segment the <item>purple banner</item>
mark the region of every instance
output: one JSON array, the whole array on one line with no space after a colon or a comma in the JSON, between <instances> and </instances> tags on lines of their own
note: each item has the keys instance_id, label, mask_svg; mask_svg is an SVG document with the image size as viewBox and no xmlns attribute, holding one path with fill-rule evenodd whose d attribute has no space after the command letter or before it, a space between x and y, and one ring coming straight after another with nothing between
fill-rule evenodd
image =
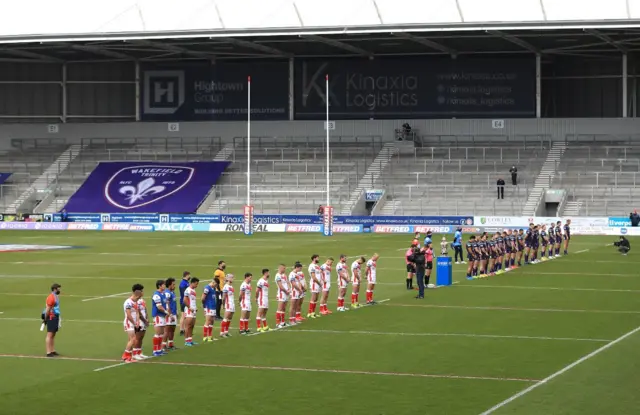
<instances>
[{"instance_id":1,"label":"purple banner","mask_svg":"<svg viewBox=\"0 0 640 415\"><path fill-rule=\"evenodd\" d=\"M197 162L175 163L145 162L104 162L99 164L80 188L70 199L65 208L68 212L97 213L194 213L230 163L226 162Z\"/></svg>"},{"instance_id":2,"label":"purple banner","mask_svg":"<svg viewBox=\"0 0 640 415\"><path fill-rule=\"evenodd\" d=\"M2 184L13 174L11 173L4 173L0 172L0 184Z\"/></svg>"},{"instance_id":3,"label":"purple banner","mask_svg":"<svg viewBox=\"0 0 640 415\"><path fill-rule=\"evenodd\" d=\"M57 223L35 222L0 222L0 230L66 230L69 224L63 223Z\"/></svg>"}]
</instances>

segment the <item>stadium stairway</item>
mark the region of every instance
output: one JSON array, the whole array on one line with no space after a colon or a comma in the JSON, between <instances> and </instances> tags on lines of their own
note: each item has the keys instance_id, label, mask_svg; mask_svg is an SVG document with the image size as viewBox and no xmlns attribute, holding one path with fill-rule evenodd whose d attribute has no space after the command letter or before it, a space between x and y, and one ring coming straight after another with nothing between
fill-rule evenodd
<instances>
[{"instance_id":1,"label":"stadium stairway","mask_svg":"<svg viewBox=\"0 0 640 415\"><path fill-rule=\"evenodd\" d=\"M215 186L212 186L209 193L199 207L196 213L201 214L209 213L220 212L213 209L219 208L218 204L219 202L215 198L216 193L215 190ZM227 144L214 156L213 161L228 161L231 156L235 150L236 146L236 141Z\"/></svg>"},{"instance_id":2,"label":"stadium stairway","mask_svg":"<svg viewBox=\"0 0 640 415\"><path fill-rule=\"evenodd\" d=\"M578 216L582 207L582 201L568 201L566 203L562 213L563 216Z\"/></svg>"},{"instance_id":3,"label":"stadium stairway","mask_svg":"<svg viewBox=\"0 0 640 415\"><path fill-rule=\"evenodd\" d=\"M555 142L552 146L548 154L539 174L534 182L533 188L529 194L522 213L523 216L534 216L538 208L541 199L547 189L555 176L557 167L567 147L566 142Z\"/></svg>"},{"instance_id":4,"label":"stadium stairway","mask_svg":"<svg viewBox=\"0 0 640 415\"><path fill-rule=\"evenodd\" d=\"M360 198L362 194L367 188L371 189L375 188L376 183L392 158L399 151L395 143L386 143L380 151L377 156L368 168L356 187L351 193L348 202L344 204L340 212L340 215L351 215L354 207Z\"/></svg>"},{"instance_id":5,"label":"stadium stairway","mask_svg":"<svg viewBox=\"0 0 640 415\"><path fill-rule=\"evenodd\" d=\"M33 182L31 186L22 193L7 209L7 213L19 213L24 206L31 200L33 196L46 191L56 180L59 174L66 170L71 163L80 153L87 144L73 144L65 151Z\"/></svg>"}]
</instances>

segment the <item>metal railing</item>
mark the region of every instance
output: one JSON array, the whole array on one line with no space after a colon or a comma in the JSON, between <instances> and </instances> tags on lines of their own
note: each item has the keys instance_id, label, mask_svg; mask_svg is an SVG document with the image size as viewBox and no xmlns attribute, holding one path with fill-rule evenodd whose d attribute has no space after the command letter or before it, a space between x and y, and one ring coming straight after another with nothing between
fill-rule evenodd
<instances>
[{"instance_id":1,"label":"metal railing","mask_svg":"<svg viewBox=\"0 0 640 415\"><path fill-rule=\"evenodd\" d=\"M253 175L252 180L252 186L278 186L276 185L285 186L326 186L326 173L322 172L312 173L288 173L277 172L273 173L265 173L261 175ZM337 173L332 173L330 181L334 183L338 182L351 188L356 186L358 182L358 178L357 174L346 172L339 172ZM246 177L226 173L221 176L219 183L224 182L224 179L237 178L246 182Z\"/></svg>"},{"instance_id":2,"label":"metal railing","mask_svg":"<svg viewBox=\"0 0 640 415\"><path fill-rule=\"evenodd\" d=\"M437 197L438 200L471 201L496 199L497 186L461 185L433 185L423 184L415 185L411 184L400 186L388 186L387 193L392 199L405 200L423 200L427 203L431 197ZM513 186L505 186L505 198L513 197L526 198L530 189L526 186L511 187ZM477 195L479 191L482 197L473 196L471 197L465 197L462 195Z\"/></svg>"},{"instance_id":3,"label":"metal railing","mask_svg":"<svg viewBox=\"0 0 640 415\"><path fill-rule=\"evenodd\" d=\"M251 143L252 149L266 146L271 147L287 147L291 148L298 147L316 147L324 148L326 143L326 136L322 135L316 136L251 136ZM350 146L358 147L365 146L382 147L383 143L383 138L379 135L332 135L330 137L330 146L339 146L337 147ZM247 136L233 137L233 143L236 148L246 147Z\"/></svg>"},{"instance_id":4,"label":"metal railing","mask_svg":"<svg viewBox=\"0 0 640 415\"><path fill-rule=\"evenodd\" d=\"M579 173L570 173L558 172L553 180L550 180L549 186L559 187L574 186L592 186L596 188L601 187L609 188L611 187L615 188L620 187L622 188L629 187L635 188L640 186L640 172L601 172Z\"/></svg>"},{"instance_id":5,"label":"metal railing","mask_svg":"<svg viewBox=\"0 0 640 415\"><path fill-rule=\"evenodd\" d=\"M199 150L214 147L222 148L222 141L221 137L127 137L123 138L81 138L81 145L91 148L101 148L105 149L123 147L128 148L137 146L169 149L194 149Z\"/></svg>"},{"instance_id":6,"label":"metal railing","mask_svg":"<svg viewBox=\"0 0 640 415\"><path fill-rule=\"evenodd\" d=\"M308 200L302 203L295 199L288 201L284 203L279 201L271 202L267 202L260 200L254 200L251 202L254 208L254 213L259 214L296 214L315 215L317 211L317 207L326 204L326 198L317 195L317 198ZM214 204L215 208L209 210L210 213L237 214L242 211L243 202L236 203ZM333 207L338 210L342 203L346 203L346 201L336 200L332 200Z\"/></svg>"},{"instance_id":7,"label":"metal railing","mask_svg":"<svg viewBox=\"0 0 640 415\"><path fill-rule=\"evenodd\" d=\"M446 160L485 160L498 162L519 163L524 160L543 160L546 156L546 150L521 147L494 147L490 146L484 147L429 147L415 148L413 156L415 159ZM403 154L402 158L407 158Z\"/></svg>"},{"instance_id":8,"label":"metal railing","mask_svg":"<svg viewBox=\"0 0 640 415\"><path fill-rule=\"evenodd\" d=\"M488 168L495 173L508 174L508 170L511 164L504 164L498 161L493 161L465 160L461 159L455 160L425 160L421 162L412 162L412 169L415 170L419 165L424 173L438 171L443 173L452 172L463 172L463 167L465 172L487 172ZM400 170L406 170L406 165L400 163L396 166L392 162L389 166L389 171L392 172L397 169ZM541 166L545 160L537 159L535 165L536 167ZM534 165L532 162L527 165Z\"/></svg>"},{"instance_id":9,"label":"metal railing","mask_svg":"<svg viewBox=\"0 0 640 415\"><path fill-rule=\"evenodd\" d=\"M395 209L393 215L424 215L428 216L433 215L458 215L462 216L485 215L508 216L520 216L525 203L492 200L494 201L485 201L481 203L474 201L453 200L445 205L430 203L428 200L423 203L416 205L399 204Z\"/></svg>"},{"instance_id":10,"label":"metal railing","mask_svg":"<svg viewBox=\"0 0 640 415\"><path fill-rule=\"evenodd\" d=\"M490 187L496 185L497 176L493 173L461 172L409 172L405 173L397 173L387 174L380 178L380 182L388 186L394 185L397 186L413 184L420 185L453 185L458 186L468 184ZM518 186L528 187L534 179L519 174L518 179Z\"/></svg>"},{"instance_id":11,"label":"metal railing","mask_svg":"<svg viewBox=\"0 0 640 415\"><path fill-rule=\"evenodd\" d=\"M309 160L326 161L326 151L322 148L287 148L265 147L261 148L251 149L251 157L258 159L278 161L300 161ZM345 148L330 150L330 160L359 160L374 159L377 155L379 150L370 147L356 148ZM230 160L234 162L241 162L246 161L247 155L246 148L237 148L231 153Z\"/></svg>"},{"instance_id":12,"label":"metal railing","mask_svg":"<svg viewBox=\"0 0 640 415\"><path fill-rule=\"evenodd\" d=\"M251 185L251 193L257 195L262 195L273 194L275 198L286 200L307 200L319 198L323 198L326 193L326 187L312 186L298 186L294 189L288 189L284 188L280 189L274 186L264 185ZM224 198L243 198L247 196L247 185L217 185L215 188L217 197ZM348 200L349 193L341 191L343 185L339 183L330 185L335 197L332 196L332 200Z\"/></svg>"},{"instance_id":13,"label":"metal railing","mask_svg":"<svg viewBox=\"0 0 640 415\"><path fill-rule=\"evenodd\" d=\"M590 186L583 186L581 187L575 187L566 189L568 196L574 199L586 201L597 201L606 202L612 199L616 202L621 201L636 202L640 201L640 191L634 188L609 188Z\"/></svg>"},{"instance_id":14,"label":"metal railing","mask_svg":"<svg viewBox=\"0 0 640 415\"><path fill-rule=\"evenodd\" d=\"M440 135L423 135L418 138L418 143L423 147L427 147L431 146L435 143L453 147L475 145L481 145L494 144L497 146L510 146L508 145L522 146L527 149L532 148L549 148L552 143L552 135L538 134L490 135L458 135L442 134Z\"/></svg>"}]
</instances>

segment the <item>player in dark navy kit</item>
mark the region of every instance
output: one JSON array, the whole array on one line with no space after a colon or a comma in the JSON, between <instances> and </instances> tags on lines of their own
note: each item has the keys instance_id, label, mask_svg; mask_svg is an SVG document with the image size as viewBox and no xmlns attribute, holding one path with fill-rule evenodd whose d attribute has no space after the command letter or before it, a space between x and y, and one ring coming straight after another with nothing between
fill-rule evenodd
<instances>
[{"instance_id":1,"label":"player in dark navy kit","mask_svg":"<svg viewBox=\"0 0 640 415\"><path fill-rule=\"evenodd\" d=\"M549 242L548 236L546 230L546 225L541 225L540 231L541 253L540 251L541 257L541 261L547 261L546 255L547 249Z\"/></svg>"},{"instance_id":2,"label":"player in dark navy kit","mask_svg":"<svg viewBox=\"0 0 640 415\"><path fill-rule=\"evenodd\" d=\"M567 219L566 223L564 226L564 255L568 255L568 248L571 236L570 226L571 224L571 220Z\"/></svg>"},{"instance_id":3,"label":"player in dark navy kit","mask_svg":"<svg viewBox=\"0 0 640 415\"><path fill-rule=\"evenodd\" d=\"M549 259L555 259L554 252L555 244L556 244L554 228L554 224L552 223L549 225L548 232L549 245L548 250L548 255L547 255Z\"/></svg>"},{"instance_id":4,"label":"player in dark navy kit","mask_svg":"<svg viewBox=\"0 0 640 415\"><path fill-rule=\"evenodd\" d=\"M556 242L555 251L555 257L560 257L560 251L562 243L562 230L561 221L557 221L555 228L555 238Z\"/></svg>"},{"instance_id":5,"label":"player in dark navy kit","mask_svg":"<svg viewBox=\"0 0 640 415\"><path fill-rule=\"evenodd\" d=\"M486 269L488 257L487 253L487 249L486 236L482 236L478 244L479 255L480 259L479 270L479 274L480 278L486 277Z\"/></svg>"},{"instance_id":6,"label":"player in dark navy kit","mask_svg":"<svg viewBox=\"0 0 640 415\"><path fill-rule=\"evenodd\" d=\"M503 239L505 242L505 271L510 271L511 269L511 260L513 253L513 247L511 237L508 232L504 231L502 235Z\"/></svg>"},{"instance_id":7,"label":"player in dark navy kit","mask_svg":"<svg viewBox=\"0 0 640 415\"><path fill-rule=\"evenodd\" d=\"M499 275L504 272L502 269L503 265L504 247L504 240L500 232L496 232L495 237L496 235L497 258L495 265L495 273Z\"/></svg>"},{"instance_id":8,"label":"player in dark navy kit","mask_svg":"<svg viewBox=\"0 0 640 415\"><path fill-rule=\"evenodd\" d=\"M467 253L468 268L467 269L467 279L469 280L473 279L473 270L474 264L476 260L475 246L477 246L476 241L476 237L473 235L471 235L465 246Z\"/></svg>"},{"instance_id":9,"label":"player in dark navy kit","mask_svg":"<svg viewBox=\"0 0 640 415\"><path fill-rule=\"evenodd\" d=\"M538 254L540 243L540 230L538 226L534 224L532 235L532 244L531 248L532 252L530 259L530 260L532 264L536 264L540 262L538 259Z\"/></svg>"},{"instance_id":10,"label":"player in dark navy kit","mask_svg":"<svg viewBox=\"0 0 640 415\"><path fill-rule=\"evenodd\" d=\"M491 276L495 275L496 270L496 266L498 255L498 250L497 246L496 237L494 234L492 238L489 242L490 266L489 271Z\"/></svg>"},{"instance_id":11,"label":"player in dark navy kit","mask_svg":"<svg viewBox=\"0 0 640 415\"><path fill-rule=\"evenodd\" d=\"M525 265L529 265L530 263L530 259L532 252L531 252L533 241L532 243L533 237L533 227L534 227L533 223L530 223L525 235L525 250L524 254L525 260Z\"/></svg>"},{"instance_id":12,"label":"player in dark navy kit","mask_svg":"<svg viewBox=\"0 0 640 415\"><path fill-rule=\"evenodd\" d=\"M518 267L522 266L522 260L523 254L525 250L525 240L526 236L523 229L519 229L516 239L517 248L518 252L517 257L517 265Z\"/></svg>"}]
</instances>

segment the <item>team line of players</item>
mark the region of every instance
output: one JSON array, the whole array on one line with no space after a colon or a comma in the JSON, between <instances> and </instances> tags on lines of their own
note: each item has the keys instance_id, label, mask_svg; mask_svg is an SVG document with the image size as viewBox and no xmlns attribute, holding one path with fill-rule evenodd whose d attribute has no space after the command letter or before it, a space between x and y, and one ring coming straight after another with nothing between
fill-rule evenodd
<instances>
[{"instance_id":1,"label":"team line of players","mask_svg":"<svg viewBox=\"0 0 640 415\"><path fill-rule=\"evenodd\" d=\"M311 292L307 318L317 318L323 315L332 314L327 305L331 284L331 276L334 259L330 257L321 265L319 255L313 255L308 269L309 281L307 285L301 262L296 262L287 276L285 264L279 264L275 279L277 296L276 327L281 328L306 321L301 312L306 293ZM153 356L160 356L176 348L174 344L175 329L178 324L177 314L178 308L174 278L156 281L156 291L152 294L151 315L154 329L153 344ZM349 282L351 285L351 309L360 308L359 300L360 286L363 278L361 268L366 262L366 304L375 304L374 295L378 254L374 254L368 261L363 256L352 262L349 269L346 255L341 255L336 266L338 292L337 311L342 312L350 310L344 305ZM143 340L150 323L144 298L144 287L140 284L133 284L132 294L124 303L124 330L127 334L128 340L122 358L125 363L149 358L142 353ZM198 308L198 294L199 278L191 277L180 301L185 331L185 347L194 346L193 335ZM254 300L257 306L256 326L258 332L270 331L266 318L269 305L269 288L270 270L262 269L262 276L257 280ZM204 313L203 342L215 341L212 334L216 313L216 283L213 279L204 288L200 298ZM222 294L224 315L220 328L220 338L230 337L229 330L235 311L235 301L234 274L226 274ZM246 273L240 287L239 303L241 311L239 328L241 334L248 334L250 314L252 310L252 273ZM286 322L287 305L289 309L289 323ZM318 302L320 306L320 313L316 312Z\"/></svg>"},{"instance_id":2,"label":"team line of players","mask_svg":"<svg viewBox=\"0 0 640 415\"><path fill-rule=\"evenodd\" d=\"M479 237L471 235L465 246L468 260L467 279L472 279L489 275L500 274L522 265L522 257L524 256L525 265L534 264L559 257L564 240L564 255L568 255L568 248L571 236L571 220L567 220L563 227L560 220L556 224L544 225L530 224L526 232L522 229L517 231L507 230L503 232L496 232L493 236L489 236L486 232Z\"/></svg>"}]
</instances>

